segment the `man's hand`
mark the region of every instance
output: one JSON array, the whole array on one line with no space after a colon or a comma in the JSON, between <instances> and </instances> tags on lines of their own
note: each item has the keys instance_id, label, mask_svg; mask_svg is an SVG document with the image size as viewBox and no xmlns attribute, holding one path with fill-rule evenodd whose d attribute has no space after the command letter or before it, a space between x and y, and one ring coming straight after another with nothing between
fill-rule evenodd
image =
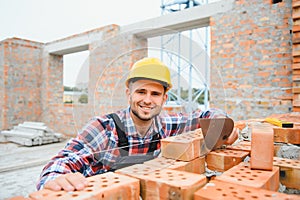
<instances>
[{"instance_id":1,"label":"man's hand","mask_svg":"<svg viewBox=\"0 0 300 200\"><path fill-rule=\"evenodd\" d=\"M88 184L88 182L87 180L81 173L77 172L75 173L70 173L61 175L56 178L56 179L48 181L45 185L44 188L56 191L63 190L68 191L81 190L85 188Z\"/></svg>"}]
</instances>

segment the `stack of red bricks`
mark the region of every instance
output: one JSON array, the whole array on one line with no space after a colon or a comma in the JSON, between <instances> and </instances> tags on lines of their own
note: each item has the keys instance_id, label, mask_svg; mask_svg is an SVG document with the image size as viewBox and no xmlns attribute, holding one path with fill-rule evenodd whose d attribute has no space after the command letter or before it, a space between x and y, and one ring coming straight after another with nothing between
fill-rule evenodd
<instances>
[{"instance_id":1,"label":"stack of red bricks","mask_svg":"<svg viewBox=\"0 0 300 200\"><path fill-rule=\"evenodd\" d=\"M229 146L224 149L216 149L203 156L202 147L204 140L201 129L179 135L161 140L161 156L153 160L143 163L120 169L115 172L111 172L87 178L90 184L84 190L71 192L61 191L55 192L44 189L30 194L29 198L19 197L13 199L39 200L66 199L141 199L189 199L300 199L300 196L282 193L278 192L280 182L288 187L300 189L300 161L274 157L274 138L273 126L252 126L252 138L251 142L241 142L234 146ZM220 176L214 176L209 178L204 175L205 167L222 172ZM244 159L250 155L250 162L244 162Z\"/></svg>"}]
</instances>

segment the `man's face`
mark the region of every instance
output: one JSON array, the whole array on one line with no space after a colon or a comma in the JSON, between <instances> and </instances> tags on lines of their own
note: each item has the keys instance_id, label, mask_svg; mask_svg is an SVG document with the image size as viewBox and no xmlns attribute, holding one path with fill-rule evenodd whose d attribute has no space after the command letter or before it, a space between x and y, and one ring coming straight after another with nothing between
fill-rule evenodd
<instances>
[{"instance_id":1,"label":"man's face","mask_svg":"<svg viewBox=\"0 0 300 200\"><path fill-rule=\"evenodd\" d=\"M163 105L165 102L167 98L167 94L165 93L164 88L160 83L154 81L141 79L130 84L126 91L126 92L131 110L131 114L133 118L134 119L138 119L143 121L147 121L152 119L152 118L160 113Z\"/></svg>"}]
</instances>

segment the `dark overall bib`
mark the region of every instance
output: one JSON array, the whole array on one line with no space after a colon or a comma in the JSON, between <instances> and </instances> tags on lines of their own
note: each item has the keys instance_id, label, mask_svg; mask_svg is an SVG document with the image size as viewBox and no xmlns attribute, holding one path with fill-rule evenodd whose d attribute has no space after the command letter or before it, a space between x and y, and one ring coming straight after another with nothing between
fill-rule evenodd
<instances>
[{"instance_id":1,"label":"dark overall bib","mask_svg":"<svg viewBox=\"0 0 300 200\"><path fill-rule=\"evenodd\" d=\"M118 137L118 144L120 155L117 159L113 166L111 168L112 171L114 171L121 168L136 164L140 164L146 161L150 160L154 158L153 153L158 147L161 137L159 133L155 133L152 138L150 142L149 148L147 154L140 154L130 155L129 157L129 145L128 140L124 131L125 127L124 126L121 122L117 114L113 113L109 114L107 117L113 119L116 126L117 133Z\"/></svg>"}]
</instances>

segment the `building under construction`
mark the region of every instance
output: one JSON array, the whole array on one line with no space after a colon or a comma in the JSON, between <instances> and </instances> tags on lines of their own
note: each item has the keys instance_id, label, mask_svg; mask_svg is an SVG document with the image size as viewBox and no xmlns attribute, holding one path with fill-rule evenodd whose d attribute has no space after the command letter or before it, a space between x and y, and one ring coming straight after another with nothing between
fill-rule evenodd
<instances>
[{"instance_id":1,"label":"building under construction","mask_svg":"<svg viewBox=\"0 0 300 200\"><path fill-rule=\"evenodd\" d=\"M227 178L217 178L203 188L208 178L198 177L166 170L158 175L155 180L147 175L140 175L145 169L141 165L135 178L126 180L123 176L135 177L133 172L124 170L116 175L104 175L109 182L117 176L125 184L115 189L129 191L128 185L132 185L130 192L114 198L132 198L140 195L146 199L157 198L156 194L143 191L137 194L134 188L139 188L137 179L155 190L159 190L162 199L210 199L205 195L212 192L221 196L239 197L236 193L241 192L241 198L266 198L273 197L279 188L279 183L299 194L300 186L300 165L299 161L300 129L300 1L296 0L223 0L212 3L200 5L196 5L151 19L124 26L113 24L46 43L42 43L16 38L9 38L0 42L0 95L2 99L0 103L0 130L7 130L26 121L43 122L50 128L67 136L74 136L91 117L114 111L127 105L127 101L120 94L125 93L125 79L132 64L139 59L153 54L166 59L163 53L173 54L180 58L181 64L191 66L200 76L209 71L208 77L203 75L205 88L209 91L209 106L223 109L235 120L241 131L245 131L248 123L265 120L274 126L275 144L275 154L282 151L281 147L291 144L297 155L290 156L287 160L277 157L272 162L276 169L267 169L260 183L255 184L250 180L259 175L249 171L249 167L241 161L251 154L251 143L243 143L237 146L215 152L206 156L206 160L188 151L184 158L180 160L182 168L194 173L202 174L205 170L200 170L198 162L203 168L205 161L210 169L222 172ZM87 96L89 101L83 104L65 104L63 100L64 89L63 84L63 56L69 54L89 50L88 60L81 69L89 71ZM163 47L155 42L163 37L165 41L180 33L209 26L210 32L210 51L197 45L193 46L192 57L184 51L179 53L170 47ZM176 179L179 185L174 184L170 179L172 172L176 177L181 176L194 181L192 185L187 186ZM170 66L177 85L180 91L178 75L178 61L176 66ZM280 120L278 126L278 119L287 120L294 124L294 128L284 129ZM300 199L299 195L284 196L284 193L276 193L278 199ZM210 64L204 65L203 58L193 57L203 51ZM197 146L201 140L200 136L196 139L190 139L188 143ZM168 182L160 182L158 177L169 173ZM236 180L229 182L231 176L246 172ZM182 35L183 44L190 44L190 38ZM183 78L180 85L189 85L189 78ZM31 199L41 199L38 194L32 194ZM104 195L96 192L91 186L98 197L104 199ZM171 106L170 112L176 111L177 107ZM241 133L242 137L249 137L246 132ZM98 182L101 178L94 177L93 182ZM244 153L231 153L242 149ZM163 184L161 191L155 187ZM245 184L241 186L233 185L240 182ZM252 148L258 149L256 142ZM171 154L166 159L174 159ZM257 191L261 192L264 196L259 196ZM174 47L178 50L179 43ZM150 183L158 184L152 187ZM176 90L171 92L178 94ZM70 198L76 196L64 196ZM220 161L221 156L224 162ZM167 143L171 141L161 141Z\"/></svg>"}]
</instances>

